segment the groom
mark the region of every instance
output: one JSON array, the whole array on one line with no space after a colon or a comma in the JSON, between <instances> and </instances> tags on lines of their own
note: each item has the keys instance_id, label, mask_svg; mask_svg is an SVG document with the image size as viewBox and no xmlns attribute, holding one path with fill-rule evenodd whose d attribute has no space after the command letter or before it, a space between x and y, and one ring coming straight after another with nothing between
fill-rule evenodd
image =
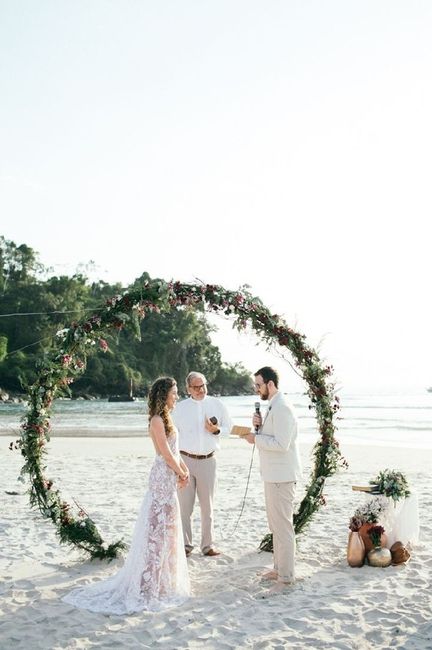
<instances>
[{"instance_id":1,"label":"groom","mask_svg":"<svg viewBox=\"0 0 432 650\"><path fill-rule=\"evenodd\" d=\"M251 444L255 444L259 451L261 475L264 483L266 513L270 530L273 535L273 549L274 569L263 576L268 579L277 580L276 584L271 591L277 593L295 581L295 535L293 523L293 505L296 483L301 478L301 463L297 439L298 429L297 420L291 408L286 402L278 387L279 379L277 372L267 365L255 373L255 390L262 400L269 400L268 409L263 419L257 412L253 417L253 423L256 433L251 433L244 437Z\"/></svg>"}]
</instances>

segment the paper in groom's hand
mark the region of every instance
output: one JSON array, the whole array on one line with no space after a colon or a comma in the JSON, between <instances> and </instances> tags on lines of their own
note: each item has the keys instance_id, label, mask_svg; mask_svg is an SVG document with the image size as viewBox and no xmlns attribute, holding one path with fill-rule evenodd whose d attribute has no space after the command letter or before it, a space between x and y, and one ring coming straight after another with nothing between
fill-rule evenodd
<instances>
[{"instance_id":1,"label":"paper in groom's hand","mask_svg":"<svg viewBox=\"0 0 432 650\"><path fill-rule=\"evenodd\" d=\"M234 425L231 430L231 435L236 435L240 437L243 437L251 433L251 431L250 427L235 425Z\"/></svg>"}]
</instances>

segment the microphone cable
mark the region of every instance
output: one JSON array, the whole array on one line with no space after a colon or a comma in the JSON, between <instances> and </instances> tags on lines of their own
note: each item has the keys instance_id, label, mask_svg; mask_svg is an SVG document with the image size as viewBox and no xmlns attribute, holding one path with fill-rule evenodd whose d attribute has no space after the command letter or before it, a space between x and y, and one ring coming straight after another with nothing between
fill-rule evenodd
<instances>
[{"instance_id":1,"label":"microphone cable","mask_svg":"<svg viewBox=\"0 0 432 650\"><path fill-rule=\"evenodd\" d=\"M234 527L233 531L228 535L223 535L222 538L224 540L234 535L235 531L236 531L242 515L245 506L250 480L251 473L253 464L254 453L255 449L255 442L253 445L250 464L247 479L245 491L242 502L241 509Z\"/></svg>"}]
</instances>

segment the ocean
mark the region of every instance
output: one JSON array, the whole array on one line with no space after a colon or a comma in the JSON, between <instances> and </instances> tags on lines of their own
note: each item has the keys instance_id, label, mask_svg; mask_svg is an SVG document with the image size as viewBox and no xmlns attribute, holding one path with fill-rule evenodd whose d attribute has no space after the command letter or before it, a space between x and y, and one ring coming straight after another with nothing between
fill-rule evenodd
<instances>
[{"instance_id":1,"label":"ocean","mask_svg":"<svg viewBox=\"0 0 432 650\"><path fill-rule=\"evenodd\" d=\"M335 421L338 428L336 436L342 442L349 444L419 448L432 449L432 392L422 394L402 395L340 395L341 402L340 419ZM140 436L147 432L146 400L121 403L112 403L105 400L90 401L61 399L56 401L51 422L53 435L94 437L105 436ZM299 421L301 442L311 443L318 439L314 411L308 408L308 397L300 393L287 395L297 414ZM254 411L255 396L221 397L228 408L234 424L249 425ZM0 404L0 435L19 436L20 419L25 412L25 404ZM267 406L262 402L263 413Z\"/></svg>"}]
</instances>

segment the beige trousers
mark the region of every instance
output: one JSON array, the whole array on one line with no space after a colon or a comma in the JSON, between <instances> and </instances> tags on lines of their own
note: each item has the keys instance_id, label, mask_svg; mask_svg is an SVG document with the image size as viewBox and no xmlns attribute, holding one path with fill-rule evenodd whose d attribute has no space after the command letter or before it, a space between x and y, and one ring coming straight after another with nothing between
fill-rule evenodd
<instances>
[{"instance_id":1,"label":"beige trousers","mask_svg":"<svg viewBox=\"0 0 432 650\"><path fill-rule=\"evenodd\" d=\"M293 521L293 506L296 482L287 482L275 483L265 482L264 484L266 511L270 530L273 535L273 550L274 568L278 574L278 581L283 582L293 582L295 579L295 555L296 545Z\"/></svg>"},{"instance_id":2,"label":"beige trousers","mask_svg":"<svg viewBox=\"0 0 432 650\"><path fill-rule=\"evenodd\" d=\"M213 508L213 500L216 482L216 460L215 455L207 459L194 459L182 454L182 459L188 467L190 475L189 483L186 487L178 489L178 496L180 505L182 521L185 548L190 550L193 548L191 519L196 497L197 495L200 504L201 520L201 549L204 553L213 547L214 541Z\"/></svg>"}]
</instances>

